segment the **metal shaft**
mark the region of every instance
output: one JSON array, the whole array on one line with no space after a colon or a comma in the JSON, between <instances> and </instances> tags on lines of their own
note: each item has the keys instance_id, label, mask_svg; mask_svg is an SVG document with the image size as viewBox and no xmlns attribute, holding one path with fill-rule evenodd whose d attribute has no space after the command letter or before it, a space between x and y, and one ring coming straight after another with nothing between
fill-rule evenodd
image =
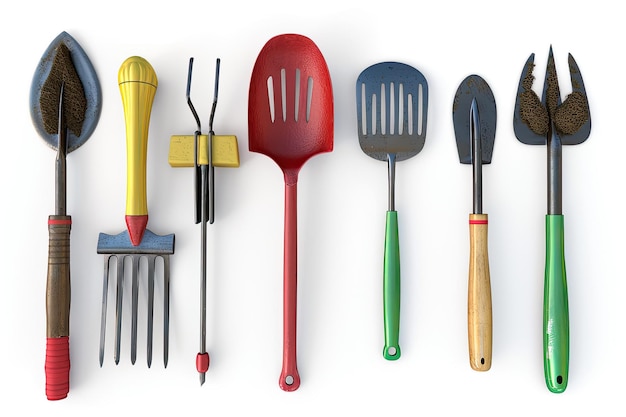
<instances>
[{"instance_id":1,"label":"metal shaft","mask_svg":"<svg viewBox=\"0 0 626 417\"><path fill-rule=\"evenodd\" d=\"M200 212L201 224L201 277L200 300L201 311L200 316L200 346L198 358L204 358L208 359L206 352L206 300L207 278L207 222L213 225L215 208L214 201L214 177L213 154L213 124L217 103L219 80L220 59L218 57L216 64L214 95L209 121L209 127L207 147L208 164L200 166L201 213ZM201 386L205 381L205 368L199 368L199 378ZM197 135L200 135L200 125L198 119L198 128Z\"/></svg>"},{"instance_id":2,"label":"metal shaft","mask_svg":"<svg viewBox=\"0 0 626 417\"><path fill-rule=\"evenodd\" d=\"M66 204L66 167L67 145L67 132L64 108L64 84L62 84L60 93L59 102L58 138L57 153L55 163L55 214L63 216L67 215Z\"/></svg>"},{"instance_id":3,"label":"metal shaft","mask_svg":"<svg viewBox=\"0 0 626 417\"><path fill-rule=\"evenodd\" d=\"M206 353L206 298L207 276L207 256L206 252L207 248L207 202L208 196L206 191L207 189L207 182L210 175L206 165L201 166L202 201L201 205L202 209L201 217L202 219L201 226L201 274L200 297L200 304L201 308L200 319L200 346L199 351L202 355ZM199 375L201 386L205 381L205 373L200 371Z\"/></svg>"},{"instance_id":4,"label":"metal shaft","mask_svg":"<svg viewBox=\"0 0 626 417\"><path fill-rule=\"evenodd\" d=\"M548 180L547 185L548 214L555 214L559 215L562 214L562 145L561 140L556 132L552 123L551 122L548 134L547 149Z\"/></svg>"},{"instance_id":5,"label":"metal shaft","mask_svg":"<svg viewBox=\"0 0 626 417\"><path fill-rule=\"evenodd\" d=\"M388 211L395 211L395 178L396 158L396 154L391 154L391 153L387 155L388 161Z\"/></svg>"},{"instance_id":6,"label":"metal shaft","mask_svg":"<svg viewBox=\"0 0 626 417\"><path fill-rule=\"evenodd\" d=\"M473 214L482 214L482 147L480 131L479 113L476 100L473 98L470 109L470 128L472 152L473 174Z\"/></svg>"}]
</instances>

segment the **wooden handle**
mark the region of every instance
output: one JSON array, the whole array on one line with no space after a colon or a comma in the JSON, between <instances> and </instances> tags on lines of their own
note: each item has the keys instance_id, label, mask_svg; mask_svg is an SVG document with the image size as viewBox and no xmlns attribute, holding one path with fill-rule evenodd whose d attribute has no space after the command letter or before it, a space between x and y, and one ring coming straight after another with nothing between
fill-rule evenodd
<instances>
[{"instance_id":1,"label":"wooden handle","mask_svg":"<svg viewBox=\"0 0 626 417\"><path fill-rule=\"evenodd\" d=\"M486 371L490 369L492 358L492 311L490 277L488 254L488 216L484 214L470 214L469 218L470 230L470 261L468 291L468 333L470 364L473 370Z\"/></svg>"},{"instance_id":2,"label":"wooden handle","mask_svg":"<svg viewBox=\"0 0 626 417\"><path fill-rule=\"evenodd\" d=\"M69 323L71 290L70 285L70 238L71 216L62 216L54 215L49 217L48 223L49 237L49 247L46 298L47 328L46 334L47 338L45 366L46 380L46 395L49 400L57 400L65 398L69 391L69 371L70 367L69 348Z\"/></svg>"}]
</instances>

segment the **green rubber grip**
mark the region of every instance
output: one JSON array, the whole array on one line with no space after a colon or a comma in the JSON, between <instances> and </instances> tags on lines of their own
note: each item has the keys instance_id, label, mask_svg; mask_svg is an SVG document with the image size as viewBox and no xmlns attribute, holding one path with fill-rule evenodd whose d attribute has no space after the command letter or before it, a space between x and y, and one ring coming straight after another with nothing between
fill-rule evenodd
<instances>
[{"instance_id":1,"label":"green rubber grip","mask_svg":"<svg viewBox=\"0 0 626 417\"><path fill-rule=\"evenodd\" d=\"M383 293L384 309L384 322L385 344L383 352L384 358L388 360L397 360L400 356L399 336L400 308L400 260L397 211L387 211L386 218L386 224L384 258Z\"/></svg>"},{"instance_id":2,"label":"green rubber grip","mask_svg":"<svg viewBox=\"0 0 626 417\"><path fill-rule=\"evenodd\" d=\"M561 393L565 391L568 381L569 351L569 322L567 284L564 251L564 215L546 215L546 257L544 291L543 347L544 353L544 370L547 387L552 393Z\"/></svg>"}]
</instances>

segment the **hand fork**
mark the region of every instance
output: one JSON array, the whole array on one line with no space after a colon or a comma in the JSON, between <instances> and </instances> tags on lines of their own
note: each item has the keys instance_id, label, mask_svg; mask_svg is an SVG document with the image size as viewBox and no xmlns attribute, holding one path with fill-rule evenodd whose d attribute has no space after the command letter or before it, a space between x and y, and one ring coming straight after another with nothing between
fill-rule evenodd
<instances>
[{"instance_id":1,"label":"hand fork","mask_svg":"<svg viewBox=\"0 0 626 417\"><path fill-rule=\"evenodd\" d=\"M567 288L564 251L564 220L562 212L562 145L576 145L585 141L590 134L591 124L589 106L581 74L573 56L569 54L569 64L572 92L563 103L561 100L553 54L550 48L541 101L532 90L534 59L534 54L530 55L523 69L518 88L513 123L515 134L522 143L534 145L547 145L548 195L548 203L546 219L546 258L544 284L543 340L544 360L544 371L547 387L551 392L560 393L566 389L568 381L569 351L569 325Z\"/></svg>"},{"instance_id":2,"label":"hand fork","mask_svg":"<svg viewBox=\"0 0 626 417\"><path fill-rule=\"evenodd\" d=\"M98 254L105 254L100 344L100 367L103 363L105 338L109 265L112 258L116 258L117 262L116 289L116 303L115 364L119 363L120 355L124 269L125 258L130 258L131 262L132 311L131 328L131 363L135 363L137 347L137 317L138 313L139 265L141 258L148 258L148 295L147 364L151 367L152 353L154 288L156 257L163 258L163 277L164 303L163 332L164 366L167 367L169 338L169 255L174 253L174 235L159 236L146 229L148 219L146 189L146 166L148 131L150 114L158 82L153 68L144 58L133 56L124 61L118 73L119 85L123 103L126 126L127 152L127 197L126 218L127 230L114 236L100 232L97 249Z\"/></svg>"}]
</instances>

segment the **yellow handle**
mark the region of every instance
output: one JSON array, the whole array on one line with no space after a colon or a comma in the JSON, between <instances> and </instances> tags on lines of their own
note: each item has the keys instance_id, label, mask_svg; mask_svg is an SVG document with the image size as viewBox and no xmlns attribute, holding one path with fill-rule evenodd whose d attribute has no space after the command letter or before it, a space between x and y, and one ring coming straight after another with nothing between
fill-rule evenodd
<instances>
[{"instance_id":1,"label":"yellow handle","mask_svg":"<svg viewBox=\"0 0 626 417\"><path fill-rule=\"evenodd\" d=\"M473 370L486 371L490 369L492 358L492 311L490 277L488 254L488 216L484 214L470 214L469 218L470 228L470 260L468 294L468 333L470 364Z\"/></svg>"},{"instance_id":2,"label":"yellow handle","mask_svg":"<svg viewBox=\"0 0 626 417\"><path fill-rule=\"evenodd\" d=\"M127 191L126 216L148 215L146 189L146 164L149 123L152 106L158 83L156 74L152 66L142 57L134 56L125 60L118 71L118 79L124 110L126 129L127 159Z\"/></svg>"}]
</instances>

